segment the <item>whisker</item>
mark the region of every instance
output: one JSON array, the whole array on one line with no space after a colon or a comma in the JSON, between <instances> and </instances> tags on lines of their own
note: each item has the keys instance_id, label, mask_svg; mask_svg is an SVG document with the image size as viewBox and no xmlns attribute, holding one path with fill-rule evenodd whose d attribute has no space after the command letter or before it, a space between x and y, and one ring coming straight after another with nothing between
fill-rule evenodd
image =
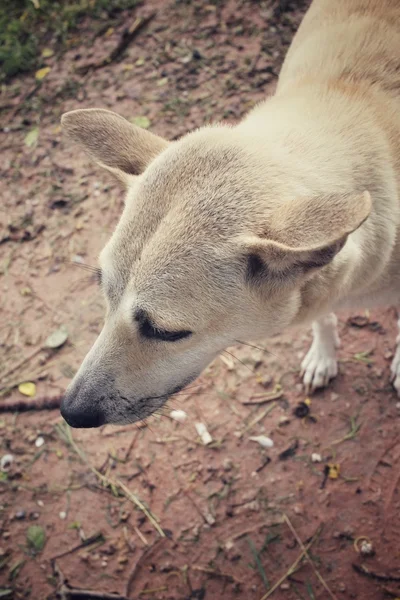
<instances>
[{"instance_id":1,"label":"whisker","mask_svg":"<svg viewBox=\"0 0 400 600\"><path fill-rule=\"evenodd\" d=\"M236 340L234 341L238 343L247 346L251 348L257 349L268 354L270 354L276 357L278 356L265 348L260 347L250 343L239 340Z\"/></svg>"},{"instance_id":2,"label":"whisker","mask_svg":"<svg viewBox=\"0 0 400 600\"><path fill-rule=\"evenodd\" d=\"M228 354L229 355L235 359L248 369L252 373L253 373L253 369L250 367L240 359L230 352L226 350L225 349L222 353Z\"/></svg>"}]
</instances>

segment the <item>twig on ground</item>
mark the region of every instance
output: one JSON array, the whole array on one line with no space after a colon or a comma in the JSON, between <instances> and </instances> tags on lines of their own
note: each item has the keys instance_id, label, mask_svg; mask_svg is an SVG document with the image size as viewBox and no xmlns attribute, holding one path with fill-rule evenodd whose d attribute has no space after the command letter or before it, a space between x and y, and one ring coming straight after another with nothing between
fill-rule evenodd
<instances>
[{"instance_id":1,"label":"twig on ground","mask_svg":"<svg viewBox=\"0 0 400 600\"><path fill-rule=\"evenodd\" d=\"M54 559L51 561L53 573L58 580L58 596L62 600L128 600L128 598L119 594L83 589L70 586L67 579Z\"/></svg>"},{"instance_id":2,"label":"twig on ground","mask_svg":"<svg viewBox=\"0 0 400 600\"><path fill-rule=\"evenodd\" d=\"M157 540L151 547L146 548L135 564L126 584L125 594L129 599L132 584L144 561L161 543L163 543L165 538Z\"/></svg>"},{"instance_id":3,"label":"twig on ground","mask_svg":"<svg viewBox=\"0 0 400 600\"><path fill-rule=\"evenodd\" d=\"M109 65L118 59L137 35L154 17L157 13L153 12L151 14L145 17L138 17L129 28L124 31L117 46L111 52L108 57L97 63L94 62L83 65L76 70L78 74L84 75L90 71L99 69Z\"/></svg>"},{"instance_id":4,"label":"twig on ground","mask_svg":"<svg viewBox=\"0 0 400 600\"><path fill-rule=\"evenodd\" d=\"M246 433L255 425L271 412L276 406L276 402L274 402L268 406L265 410L256 417L238 434L238 438L241 439L245 433Z\"/></svg>"},{"instance_id":5,"label":"twig on ground","mask_svg":"<svg viewBox=\"0 0 400 600\"><path fill-rule=\"evenodd\" d=\"M364 565L360 565L353 563L352 566L353 570L360 574L372 579L379 581L390 582L400 582L400 576L389 575L379 574L372 571Z\"/></svg>"},{"instance_id":6,"label":"twig on ground","mask_svg":"<svg viewBox=\"0 0 400 600\"><path fill-rule=\"evenodd\" d=\"M0 402L0 414L12 412L23 412L34 411L51 410L59 408L61 404L62 396L57 396L52 398L26 399L13 399Z\"/></svg>"},{"instance_id":7,"label":"twig on ground","mask_svg":"<svg viewBox=\"0 0 400 600\"><path fill-rule=\"evenodd\" d=\"M209 568L194 565L190 566L191 570L201 572L210 575L211 578L223 579L231 583L241 584L242 582L238 580L232 575L219 571Z\"/></svg>"}]
</instances>

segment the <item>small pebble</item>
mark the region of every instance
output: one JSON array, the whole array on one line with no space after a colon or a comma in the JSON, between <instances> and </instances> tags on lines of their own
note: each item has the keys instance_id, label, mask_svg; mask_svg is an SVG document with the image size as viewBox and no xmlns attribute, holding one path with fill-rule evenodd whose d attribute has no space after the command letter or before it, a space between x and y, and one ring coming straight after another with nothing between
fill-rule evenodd
<instances>
[{"instance_id":1,"label":"small pebble","mask_svg":"<svg viewBox=\"0 0 400 600\"><path fill-rule=\"evenodd\" d=\"M182 410L172 410L170 413L170 417L175 420L181 423L185 422L188 416L186 412Z\"/></svg>"},{"instance_id":2,"label":"small pebble","mask_svg":"<svg viewBox=\"0 0 400 600\"><path fill-rule=\"evenodd\" d=\"M60 519L65 520L67 516L66 512L65 511L61 511L59 514Z\"/></svg>"},{"instance_id":3,"label":"small pebble","mask_svg":"<svg viewBox=\"0 0 400 600\"><path fill-rule=\"evenodd\" d=\"M210 444L212 442L212 438L210 434L207 429L206 425L202 423L195 423L195 427L197 432L200 437L203 444L206 445Z\"/></svg>"},{"instance_id":4,"label":"small pebble","mask_svg":"<svg viewBox=\"0 0 400 600\"><path fill-rule=\"evenodd\" d=\"M38 506L40 507L44 507L44 502L42 500L38 500L37 503Z\"/></svg>"},{"instance_id":5,"label":"small pebble","mask_svg":"<svg viewBox=\"0 0 400 600\"><path fill-rule=\"evenodd\" d=\"M360 554L364 556L371 556L375 554L375 552L373 546L371 542L367 540L363 540L360 545Z\"/></svg>"},{"instance_id":6,"label":"small pebble","mask_svg":"<svg viewBox=\"0 0 400 600\"><path fill-rule=\"evenodd\" d=\"M223 468L225 471L229 471L233 469L234 464L231 458L225 458L223 462Z\"/></svg>"},{"instance_id":7,"label":"small pebble","mask_svg":"<svg viewBox=\"0 0 400 600\"><path fill-rule=\"evenodd\" d=\"M322 458L320 454L316 453L312 453L311 456L311 461L314 463L320 463L322 460Z\"/></svg>"},{"instance_id":8,"label":"small pebble","mask_svg":"<svg viewBox=\"0 0 400 600\"><path fill-rule=\"evenodd\" d=\"M14 460L14 456L10 454L6 454L1 458L0 463L0 470L3 472L7 472L9 471Z\"/></svg>"},{"instance_id":9,"label":"small pebble","mask_svg":"<svg viewBox=\"0 0 400 600\"><path fill-rule=\"evenodd\" d=\"M268 448L272 448L274 445L274 443L272 439L266 436L261 435L259 436L253 436L249 437L249 440L252 441L259 443L262 447Z\"/></svg>"},{"instance_id":10,"label":"small pebble","mask_svg":"<svg viewBox=\"0 0 400 600\"><path fill-rule=\"evenodd\" d=\"M20 520L22 520L26 518L26 512L24 510L20 510L15 513L15 519Z\"/></svg>"},{"instance_id":11,"label":"small pebble","mask_svg":"<svg viewBox=\"0 0 400 600\"><path fill-rule=\"evenodd\" d=\"M286 583L282 583L280 587L281 590L289 590L290 588L290 584Z\"/></svg>"},{"instance_id":12,"label":"small pebble","mask_svg":"<svg viewBox=\"0 0 400 600\"><path fill-rule=\"evenodd\" d=\"M45 441L43 437L38 437L35 442L35 446L38 448L39 448L44 445Z\"/></svg>"}]
</instances>

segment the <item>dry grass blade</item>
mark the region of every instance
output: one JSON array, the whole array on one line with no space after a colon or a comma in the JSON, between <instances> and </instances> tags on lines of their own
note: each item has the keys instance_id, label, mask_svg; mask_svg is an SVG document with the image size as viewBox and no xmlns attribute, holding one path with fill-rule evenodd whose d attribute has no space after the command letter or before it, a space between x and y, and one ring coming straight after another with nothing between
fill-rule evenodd
<instances>
[{"instance_id":1,"label":"dry grass blade","mask_svg":"<svg viewBox=\"0 0 400 600\"><path fill-rule=\"evenodd\" d=\"M319 572L309 555L308 552L293 526L290 520L286 514L283 514L283 518L286 523L294 536L299 545L304 553L304 555L310 564L314 572L321 584L327 592L332 600L337 600L337 598L330 589L325 581Z\"/></svg>"},{"instance_id":2,"label":"dry grass blade","mask_svg":"<svg viewBox=\"0 0 400 600\"><path fill-rule=\"evenodd\" d=\"M318 538L321 528L318 528L311 541L305 546L303 545L302 551L297 558L289 568L282 576L268 591L260 600L266 600L271 597L274 592L278 589L285 580L293 574L294 574L303 558L307 556L308 551L314 543L317 538ZM286 521L286 515L283 515L284 520Z\"/></svg>"},{"instance_id":3,"label":"dry grass blade","mask_svg":"<svg viewBox=\"0 0 400 600\"><path fill-rule=\"evenodd\" d=\"M58 424L57 429L60 435L71 447L75 452L88 467L91 471L105 486L110 488L114 493L120 491L127 499L141 510L162 538L166 537L166 535L160 526L154 515L149 511L135 494L127 488L125 484L118 480L114 480L100 473L96 468L91 465L83 451L77 445L73 439L70 428L66 423L65 426Z\"/></svg>"}]
</instances>

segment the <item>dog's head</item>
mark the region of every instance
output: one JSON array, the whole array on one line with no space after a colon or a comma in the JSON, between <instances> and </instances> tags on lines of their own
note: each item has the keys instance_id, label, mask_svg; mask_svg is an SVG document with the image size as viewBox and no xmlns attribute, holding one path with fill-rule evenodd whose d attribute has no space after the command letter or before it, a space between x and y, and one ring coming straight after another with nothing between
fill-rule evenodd
<instances>
[{"instance_id":1,"label":"dog's head","mask_svg":"<svg viewBox=\"0 0 400 600\"><path fill-rule=\"evenodd\" d=\"M62 404L62 415L72 426L91 427L107 423L127 423L145 418L163 405L167 398L196 378L218 353L235 341L276 334L295 320L301 306L304 286L334 259L350 234L366 219L370 210L369 194L355 196L297 197L294 185L278 161L263 155L263 138L249 137L245 129L220 126L203 128L172 143L132 125L114 113L94 109L73 111L63 116L63 128L72 139L80 143L91 156L120 179L127 189L125 208L118 226L100 256L101 286L106 302L105 326L68 389Z\"/></svg>"}]
</instances>

